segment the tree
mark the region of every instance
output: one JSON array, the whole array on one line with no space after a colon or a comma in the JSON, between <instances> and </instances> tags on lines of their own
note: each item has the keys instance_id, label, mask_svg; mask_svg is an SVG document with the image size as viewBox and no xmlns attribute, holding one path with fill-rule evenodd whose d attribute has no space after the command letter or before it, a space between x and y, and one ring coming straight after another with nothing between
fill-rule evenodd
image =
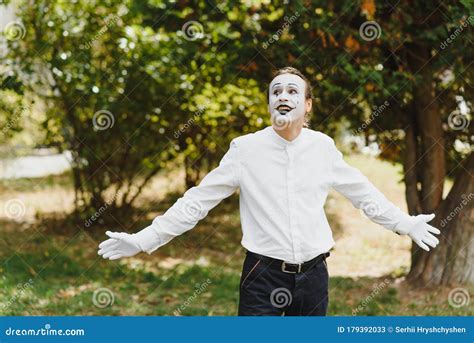
<instances>
[{"instance_id":1,"label":"tree","mask_svg":"<svg viewBox=\"0 0 474 343\"><path fill-rule=\"evenodd\" d=\"M189 18L190 10L164 1L118 3L106 0L68 3L57 1L18 1L18 24L23 32L21 39L9 40L7 55L2 59L3 65L20 80L25 89L47 105L46 121L42 125L48 134L46 143L72 152L76 210L82 218L100 211L106 203L112 219L119 215L126 216L143 189L160 170L177 161L185 164L187 187L193 187L206 170L212 169L227 149L230 139L253 126L262 126L264 121L255 119L262 114L261 98L256 82L243 78L224 77L228 65L225 59L228 50L219 51L217 47L231 35L222 19L209 22L209 30L202 32L200 26ZM201 15L207 16L204 7Z\"/></svg>"},{"instance_id":2,"label":"tree","mask_svg":"<svg viewBox=\"0 0 474 343\"><path fill-rule=\"evenodd\" d=\"M212 168L226 149L231 138L269 123L264 95L273 69L291 64L309 75L314 88L312 128L333 134L345 127L369 141L376 140L383 149L381 157L403 164L408 209L411 214L436 212L434 224L442 229L441 245L429 253L413 248L409 281L423 285L473 281L472 266L474 247L472 242L473 226L473 126L470 120L472 104L473 51L470 46L469 26L474 22L472 5L470 1L426 2L400 1L395 4L367 0L274 2L256 1L235 4L209 1L143 1L117 3L109 1L79 2L70 4L62 2L24 2L19 14L27 30L25 38L10 44L11 53L5 65L14 66L30 89L50 105L46 124L51 141L73 151L75 158L74 174L79 201L97 208L108 190L122 191L121 203L130 206L153 175L170 160L185 163L187 187L193 186L206 171ZM111 112L116 124L105 130L93 130L94 114L103 110ZM446 197L445 182L454 183Z\"/></svg>"},{"instance_id":3,"label":"tree","mask_svg":"<svg viewBox=\"0 0 474 343\"><path fill-rule=\"evenodd\" d=\"M46 118L43 125L48 134L46 143L71 151L73 158L73 172L76 208L83 217L100 210L107 204L110 213L127 213L142 190L153 176L173 157L174 150L164 136L169 123L160 106L177 90L170 81L177 79L178 70L173 61L160 58L169 54L172 43L148 30L144 30L135 24L140 22L140 13L128 11L126 5L107 1L77 2L24 1L18 4L18 24L24 31L22 39L8 40L8 50L2 61L22 84L28 92L44 103L47 109ZM168 104L167 109L172 111L172 104Z\"/></svg>"},{"instance_id":4,"label":"tree","mask_svg":"<svg viewBox=\"0 0 474 343\"><path fill-rule=\"evenodd\" d=\"M376 140L383 149L381 157L403 164L407 203L410 214L437 213L432 224L442 229L441 245L429 254L413 246L411 270L408 277L410 282L421 285L473 282L472 264L474 251L473 236L473 170L472 162L473 126L470 119L473 101L472 82L473 70L472 66L473 52L469 45L471 38L469 27L474 21L472 4L466 1L416 3L404 0L395 4L366 0L361 2L345 1L303 1L286 5L275 3L267 6L257 2L246 13L254 23L247 28L241 21L242 32L239 44L247 44L249 50L259 52L251 63L243 59L239 66L246 62L251 74L261 80L270 79L269 71L275 66L292 65L307 73L312 81L315 95L312 128L333 134L338 128L338 123L346 123L352 132ZM447 196L443 197L446 181L454 182Z\"/></svg>"},{"instance_id":5,"label":"tree","mask_svg":"<svg viewBox=\"0 0 474 343\"><path fill-rule=\"evenodd\" d=\"M334 62L324 71L330 75L324 77L334 87L343 87L348 94L347 103L354 108L342 115L351 121L352 127L360 132L360 116L364 110L357 111L358 105L389 103L382 112L373 111L367 120L369 132L377 133L379 142L390 147L401 145L403 150L402 158L385 153L393 160L402 162L404 167L407 203L411 215L435 212L437 216L433 224L443 229L440 246L429 254L413 246L411 270L408 277L411 282L419 285L473 282L472 264L474 255L473 232L474 225L473 186L472 125L469 112L473 102L472 81L472 49L468 49L470 36L467 28L474 20L469 14L474 12L467 2L439 2L417 3L406 1L393 6L383 2L363 1L357 11L348 3L330 3L329 12L338 15L338 25L315 23L315 29L326 38L328 48L318 52L314 49L306 52L321 66L319 55L326 53L336 61L339 71L334 70ZM445 183L448 178L455 181L447 197L443 198ZM333 110L338 113L344 109L345 104L340 104ZM332 103L329 96L324 104Z\"/></svg>"}]
</instances>

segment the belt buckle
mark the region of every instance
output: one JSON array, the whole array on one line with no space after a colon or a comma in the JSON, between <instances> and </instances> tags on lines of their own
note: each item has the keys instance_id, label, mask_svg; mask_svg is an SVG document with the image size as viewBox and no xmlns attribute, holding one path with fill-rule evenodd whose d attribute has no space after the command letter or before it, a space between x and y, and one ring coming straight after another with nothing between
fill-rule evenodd
<instances>
[{"instance_id":1,"label":"belt buckle","mask_svg":"<svg viewBox=\"0 0 474 343\"><path fill-rule=\"evenodd\" d=\"M297 264L298 266L298 270L296 271L290 271L285 269L286 265L286 263L287 262L283 261L282 266L282 271L288 273L300 273L301 271L302 264L301 263Z\"/></svg>"}]
</instances>

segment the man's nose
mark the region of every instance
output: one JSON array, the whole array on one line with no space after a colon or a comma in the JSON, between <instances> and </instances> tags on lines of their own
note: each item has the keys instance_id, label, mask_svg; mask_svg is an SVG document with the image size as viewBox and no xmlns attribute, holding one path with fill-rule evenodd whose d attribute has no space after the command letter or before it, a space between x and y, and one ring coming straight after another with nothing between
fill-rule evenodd
<instances>
[{"instance_id":1,"label":"man's nose","mask_svg":"<svg viewBox=\"0 0 474 343\"><path fill-rule=\"evenodd\" d=\"M288 101L288 94L286 92L282 92L279 97L279 101L281 102L285 102Z\"/></svg>"}]
</instances>

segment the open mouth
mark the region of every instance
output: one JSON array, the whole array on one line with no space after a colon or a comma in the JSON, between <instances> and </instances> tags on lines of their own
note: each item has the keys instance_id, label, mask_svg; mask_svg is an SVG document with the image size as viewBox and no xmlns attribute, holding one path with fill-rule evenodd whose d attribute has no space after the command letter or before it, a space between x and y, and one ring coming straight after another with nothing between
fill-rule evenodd
<instances>
[{"instance_id":1,"label":"open mouth","mask_svg":"<svg viewBox=\"0 0 474 343\"><path fill-rule=\"evenodd\" d=\"M285 115L293 109L293 108L288 105L279 105L279 106L275 108L278 110L281 115Z\"/></svg>"}]
</instances>

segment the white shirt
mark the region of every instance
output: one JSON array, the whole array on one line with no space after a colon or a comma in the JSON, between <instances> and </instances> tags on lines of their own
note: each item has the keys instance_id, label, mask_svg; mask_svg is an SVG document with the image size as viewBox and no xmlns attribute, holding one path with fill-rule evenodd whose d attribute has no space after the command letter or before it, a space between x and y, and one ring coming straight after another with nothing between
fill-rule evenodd
<instances>
[{"instance_id":1,"label":"white shirt","mask_svg":"<svg viewBox=\"0 0 474 343\"><path fill-rule=\"evenodd\" d=\"M149 227L142 231L148 230L146 242L141 246L149 254L173 238L191 229L202 219L221 201L240 189L240 215L243 234L241 244L247 250L293 263L299 263L309 260L322 253L328 252L335 244L324 210L324 204L331 186L350 200L355 207L363 210L370 219L390 230L400 231L412 223L412 217L405 213L385 198L361 172L347 164L331 138L323 133L304 128L294 140L288 141L281 137L271 125L261 130L235 138L218 166L203 178L199 185L189 189L162 215L157 216Z\"/></svg>"}]
</instances>

